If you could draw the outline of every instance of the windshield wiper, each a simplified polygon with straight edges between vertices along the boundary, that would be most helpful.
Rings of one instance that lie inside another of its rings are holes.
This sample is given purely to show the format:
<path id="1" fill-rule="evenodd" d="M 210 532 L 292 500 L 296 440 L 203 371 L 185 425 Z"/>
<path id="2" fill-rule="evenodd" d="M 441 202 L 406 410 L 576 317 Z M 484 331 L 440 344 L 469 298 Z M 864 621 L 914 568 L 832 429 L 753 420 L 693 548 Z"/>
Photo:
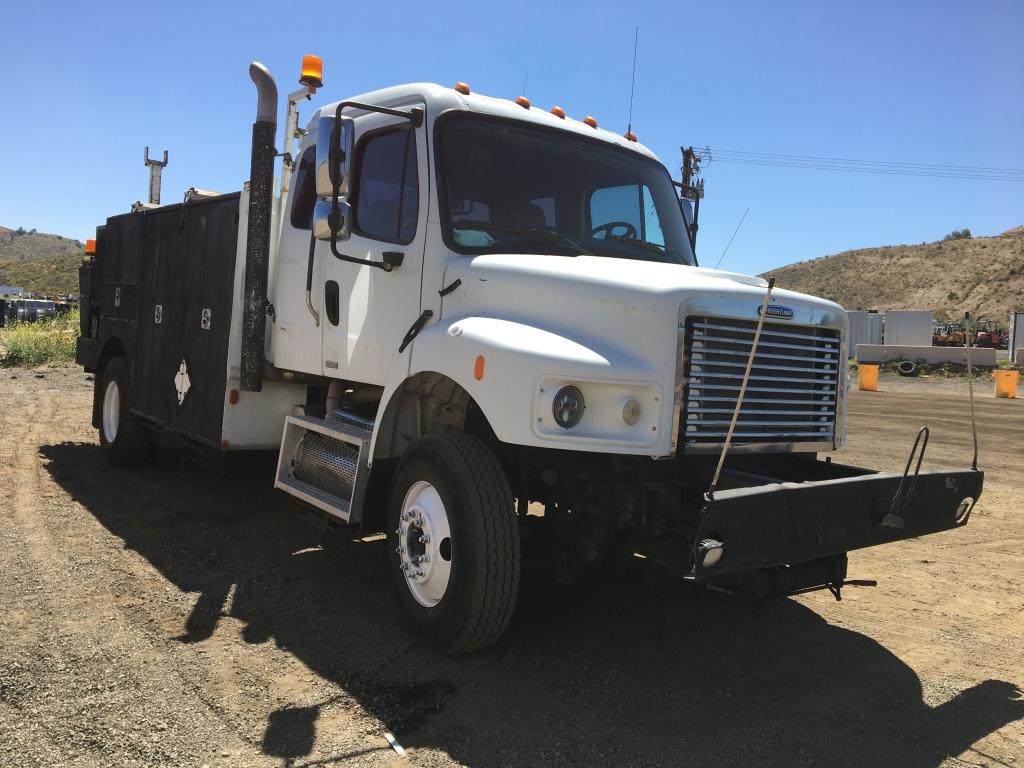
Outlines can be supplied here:
<path id="1" fill-rule="evenodd" d="M 612 239 L 616 241 L 634 245 L 649 251 L 653 251 L 661 255 L 673 255 L 681 259 L 685 264 L 693 266 L 687 257 L 674 248 L 644 240 L 612 235 L 608 239 Z"/>
<path id="2" fill-rule="evenodd" d="M 548 243 L 557 243 L 571 248 L 579 252 L 570 255 L 576 256 L 580 253 L 591 256 L 595 255 L 567 235 L 557 231 L 528 227 L 515 227 L 485 222 L 465 221 L 452 228 L 457 229 L 466 229 L 480 231 L 490 231 L 521 236 L 530 237 L 536 240 Z"/>

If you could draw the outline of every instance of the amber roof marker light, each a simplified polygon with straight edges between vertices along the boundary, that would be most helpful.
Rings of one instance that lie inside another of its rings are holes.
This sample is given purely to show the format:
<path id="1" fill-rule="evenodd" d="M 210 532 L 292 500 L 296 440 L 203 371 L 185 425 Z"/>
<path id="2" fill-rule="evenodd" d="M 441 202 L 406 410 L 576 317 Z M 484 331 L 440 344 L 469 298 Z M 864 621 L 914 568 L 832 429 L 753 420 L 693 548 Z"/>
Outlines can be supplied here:
<path id="1" fill-rule="evenodd" d="M 595 129 L 598 127 L 598 122 L 593 116 L 587 115 L 582 122 L 587 125 Z"/>
<path id="2" fill-rule="evenodd" d="M 520 95 L 514 100 L 516 104 L 526 109 L 531 109 L 531 102 L 524 96 Z"/>
<path id="3" fill-rule="evenodd" d="M 565 119 L 566 115 L 565 110 L 561 107 L 556 105 L 551 108 L 550 113 L 561 119 Z"/>
<path id="4" fill-rule="evenodd" d="M 464 82 L 460 81 L 455 84 L 454 89 L 459 93 L 465 95 L 469 95 L 471 92 L 470 86 Z"/>

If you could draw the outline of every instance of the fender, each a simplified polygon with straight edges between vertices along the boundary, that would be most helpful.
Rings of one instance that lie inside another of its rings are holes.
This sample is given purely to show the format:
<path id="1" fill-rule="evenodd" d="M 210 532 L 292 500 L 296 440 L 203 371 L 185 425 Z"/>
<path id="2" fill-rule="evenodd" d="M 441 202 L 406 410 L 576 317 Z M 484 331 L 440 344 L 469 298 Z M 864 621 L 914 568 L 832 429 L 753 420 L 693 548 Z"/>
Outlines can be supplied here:
<path id="1" fill-rule="evenodd" d="M 667 369 L 655 367 L 628 351 L 594 339 L 583 340 L 509 319 L 478 316 L 461 316 L 443 319 L 422 331 L 399 359 L 383 393 L 370 455 L 376 457 L 376 442 L 393 399 L 409 377 L 429 371 L 445 375 L 465 390 L 484 414 L 498 439 L 509 444 L 595 452 L 661 456 L 671 454 L 672 382 L 661 381 Z M 551 403 L 557 390 L 571 382 L 585 391 L 587 415 L 579 427 L 566 431 L 553 422 Z M 642 417 L 636 425 L 627 425 L 622 418 L 623 405 L 631 399 L 639 400 Z"/>

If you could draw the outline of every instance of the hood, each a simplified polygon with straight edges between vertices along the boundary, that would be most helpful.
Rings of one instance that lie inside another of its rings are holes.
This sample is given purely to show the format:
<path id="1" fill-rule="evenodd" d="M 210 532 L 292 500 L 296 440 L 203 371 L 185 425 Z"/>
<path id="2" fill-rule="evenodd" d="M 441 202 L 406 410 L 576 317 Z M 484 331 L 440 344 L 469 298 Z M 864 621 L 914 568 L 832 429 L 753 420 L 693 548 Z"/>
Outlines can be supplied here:
<path id="1" fill-rule="evenodd" d="M 454 261 L 446 272 L 445 283 L 460 278 L 467 287 L 466 298 L 479 297 L 475 303 L 484 315 L 507 310 L 519 315 L 547 314 L 552 307 L 561 318 L 578 312 L 592 320 L 606 312 L 629 315 L 667 312 L 676 318 L 684 304 L 721 305 L 721 310 L 709 313 L 755 318 L 769 284 L 762 278 L 707 268 L 657 262 L 582 255 L 573 257 L 529 254 L 488 254 Z M 845 325 L 845 311 L 833 302 L 776 287 L 772 304 L 781 304 L 794 310 L 793 323 Z"/>

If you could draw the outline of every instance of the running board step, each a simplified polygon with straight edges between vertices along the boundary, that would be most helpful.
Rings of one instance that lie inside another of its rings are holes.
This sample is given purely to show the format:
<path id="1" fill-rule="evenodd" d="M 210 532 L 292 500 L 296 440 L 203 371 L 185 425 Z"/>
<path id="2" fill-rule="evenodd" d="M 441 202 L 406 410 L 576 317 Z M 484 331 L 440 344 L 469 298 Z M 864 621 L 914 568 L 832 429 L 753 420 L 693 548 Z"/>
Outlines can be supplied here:
<path id="1" fill-rule="evenodd" d="M 285 422 L 274 485 L 307 505 L 323 511 L 333 519 L 345 523 L 360 522 L 368 475 L 367 459 L 375 422 L 345 411 L 330 411 L 324 419 L 308 416 L 289 416 Z"/>

